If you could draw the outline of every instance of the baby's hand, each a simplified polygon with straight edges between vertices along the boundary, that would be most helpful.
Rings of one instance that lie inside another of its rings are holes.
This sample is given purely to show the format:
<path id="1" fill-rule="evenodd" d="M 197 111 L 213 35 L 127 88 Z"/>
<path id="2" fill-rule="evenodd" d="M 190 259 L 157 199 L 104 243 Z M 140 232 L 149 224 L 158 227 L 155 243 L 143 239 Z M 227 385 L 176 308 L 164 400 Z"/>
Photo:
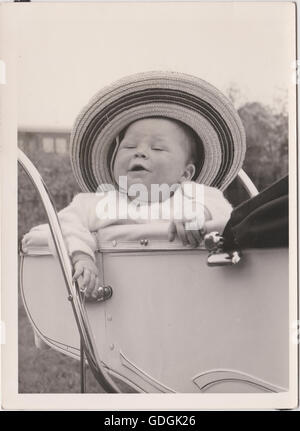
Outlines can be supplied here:
<path id="1" fill-rule="evenodd" d="M 97 290 L 100 284 L 99 279 L 99 274 L 98 269 L 92 258 L 87 254 L 78 252 L 73 254 L 72 259 L 74 266 L 75 271 L 73 276 L 73 280 L 77 280 L 79 285 L 80 289 L 84 291 L 86 298 L 91 299 L 91 298 L 96 299 L 97 297 Z"/>
<path id="2" fill-rule="evenodd" d="M 178 238 L 182 241 L 183 245 L 189 245 L 193 247 L 197 247 L 203 239 L 205 233 L 204 229 L 197 229 L 193 230 L 191 229 L 187 229 L 186 223 L 181 221 L 171 221 L 168 231 L 168 237 L 169 241 L 173 241 L 177 233 Z"/>
<path id="3" fill-rule="evenodd" d="M 23 252 L 27 252 L 28 251 L 28 247 L 33 246 L 47 246 L 48 244 L 48 238 L 47 231 L 46 229 L 42 229 L 42 227 L 47 225 L 42 225 L 40 226 L 35 227 L 37 228 L 32 229 L 27 233 L 26 233 L 22 239 L 22 248 Z"/>

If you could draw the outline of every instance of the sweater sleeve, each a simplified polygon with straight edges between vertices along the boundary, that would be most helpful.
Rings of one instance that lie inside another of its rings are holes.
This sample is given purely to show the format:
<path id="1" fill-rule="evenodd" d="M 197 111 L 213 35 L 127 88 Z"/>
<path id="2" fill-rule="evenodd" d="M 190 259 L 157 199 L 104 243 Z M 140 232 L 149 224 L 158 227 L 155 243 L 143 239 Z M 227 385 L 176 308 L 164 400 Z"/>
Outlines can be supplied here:
<path id="1" fill-rule="evenodd" d="M 232 206 L 224 196 L 222 192 L 218 189 L 213 187 L 205 186 L 204 189 L 204 202 L 205 206 L 209 212 L 212 220 L 213 219 L 225 218 L 228 220 L 230 217 L 232 210 Z"/>
<path id="2" fill-rule="evenodd" d="M 94 253 L 97 248 L 97 240 L 92 232 L 95 230 L 94 221 L 95 217 L 94 212 L 94 200 L 90 193 L 81 193 L 76 195 L 69 205 L 58 213 L 59 221 L 69 254 L 71 255 L 76 252 L 83 252 L 95 259 Z M 32 245 L 38 245 L 47 238 L 48 244 L 53 254 L 56 254 L 55 248 L 48 223 L 34 227 L 28 234 L 24 236 L 22 244 L 26 247 Z"/>
<path id="3" fill-rule="evenodd" d="M 95 228 L 93 221 L 95 217 L 94 198 L 90 193 L 81 193 L 76 195 L 70 205 L 59 212 L 59 219 L 64 237 L 66 242 L 69 253 L 71 255 L 76 252 L 83 252 L 89 255 L 94 259 L 94 253 L 97 248 L 97 242 L 95 237 L 92 232 L 96 229 Z"/>
<path id="4" fill-rule="evenodd" d="M 190 206 L 193 210 L 194 215 L 189 222 L 190 230 L 195 228 L 200 229 L 205 225 L 209 229 L 218 230 L 221 234 L 225 226 L 230 217 L 232 210 L 232 206 L 226 199 L 223 194 L 219 189 L 201 184 L 198 184 L 194 182 L 187 182 L 182 185 L 182 191 L 185 198 L 190 200 Z"/>

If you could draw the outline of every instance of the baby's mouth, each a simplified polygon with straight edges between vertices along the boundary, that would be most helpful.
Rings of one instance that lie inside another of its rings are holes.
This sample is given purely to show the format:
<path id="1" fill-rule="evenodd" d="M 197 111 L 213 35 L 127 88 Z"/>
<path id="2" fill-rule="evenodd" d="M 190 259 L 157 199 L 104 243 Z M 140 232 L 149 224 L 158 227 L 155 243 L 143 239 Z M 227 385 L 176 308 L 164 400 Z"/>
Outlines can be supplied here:
<path id="1" fill-rule="evenodd" d="M 135 164 L 130 167 L 129 172 L 136 172 L 149 171 L 148 169 L 141 164 Z"/>

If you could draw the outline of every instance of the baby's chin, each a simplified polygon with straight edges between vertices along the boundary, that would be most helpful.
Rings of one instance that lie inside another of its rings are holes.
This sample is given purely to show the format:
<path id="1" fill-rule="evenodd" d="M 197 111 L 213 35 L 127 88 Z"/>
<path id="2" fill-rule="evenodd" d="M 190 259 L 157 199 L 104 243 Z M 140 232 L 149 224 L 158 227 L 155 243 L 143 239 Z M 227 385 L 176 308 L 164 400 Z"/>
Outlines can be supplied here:
<path id="1" fill-rule="evenodd" d="M 155 183 L 151 183 L 140 177 L 133 179 L 128 176 L 126 179 L 126 185 L 123 176 L 123 181 L 118 183 L 119 185 L 119 191 L 128 195 L 131 200 L 138 198 L 137 199 L 144 202 L 162 202 L 170 198 L 173 194 L 175 190 L 178 186 L 178 182 L 173 185 L 170 185 L 166 183 L 159 184 Z"/>
<path id="2" fill-rule="evenodd" d="M 149 195 L 151 192 L 151 183 L 140 177 L 134 178 L 127 177 L 127 190 L 128 192 L 133 191 L 133 192 L 138 191 L 144 191 L 148 193 Z"/>

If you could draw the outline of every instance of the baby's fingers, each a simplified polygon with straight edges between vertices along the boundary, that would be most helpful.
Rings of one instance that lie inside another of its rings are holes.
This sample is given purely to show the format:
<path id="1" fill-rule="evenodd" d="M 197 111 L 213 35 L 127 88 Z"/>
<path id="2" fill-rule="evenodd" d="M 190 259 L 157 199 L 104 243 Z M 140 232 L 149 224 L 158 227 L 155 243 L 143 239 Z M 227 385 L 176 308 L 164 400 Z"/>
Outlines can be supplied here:
<path id="1" fill-rule="evenodd" d="M 185 245 L 188 243 L 187 234 L 186 236 L 186 231 L 185 231 L 183 222 L 177 222 L 176 225 L 176 229 L 179 240 Z"/>
<path id="2" fill-rule="evenodd" d="M 186 233 L 187 239 L 189 244 L 193 247 L 197 247 L 198 245 L 198 239 L 194 237 L 193 232 L 194 231 L 191 231 L 187 230 Z"/>
<path id="3" fill-rule="evenodd" d="M 176 226 L 174 221 L 171 221 L 168 229 L 168 239 L 169 241 L 173 241 L 175 239 L 176 231 Z"/>
<path id="4" fill-rule="evenodd" d="M 91 295 L 92 298 L 97 299 L 98 297 L 98 289 L 100 285 L 99 278 L 97 277 L 95 277 L 95 284 L 92 292 Z"/>
<path id="5" fill-rule="evenodd" d="M 83 283 L 83 277 L 80 275 L 77 280 L 78 285 L 81 292 L 85 292 L 86 289 Z"/>
<path id="6" fill-rule="evenodd" d="M 92 273 L 86 268 L 84 268 L 83 277 L 83 281 L 84 285 L 88 287 L 89 284 L 91 279 Z"/>
<path id="7" fill-rule="evenodd" d="M 191 230 L 190 232 L 194 239 L 197 243 L 198 244 L 200 244 L 202 242 L 203 238 L 203 236 L 200 230 Z"/>
<path id="8" fill-rule="evenodd" d="M 73 281 L 77 279 L 82 275 L 84 268 L 82 265 L 76 265 L 75 267 L 75 271 L 73 275 Z"/>
<path id="9" fill-rule="evenodd" d="M 99 289 L 102 289 L 100 283 L 98 276 L 93 276 L 93 273 L 91 276 L 91 279 L 88 287 L 86 291 L 86 298 L 90 300 L 95 300 L 99 299 L 99 296 L 101 299 L 101 290 L 99 293 Z"/>

